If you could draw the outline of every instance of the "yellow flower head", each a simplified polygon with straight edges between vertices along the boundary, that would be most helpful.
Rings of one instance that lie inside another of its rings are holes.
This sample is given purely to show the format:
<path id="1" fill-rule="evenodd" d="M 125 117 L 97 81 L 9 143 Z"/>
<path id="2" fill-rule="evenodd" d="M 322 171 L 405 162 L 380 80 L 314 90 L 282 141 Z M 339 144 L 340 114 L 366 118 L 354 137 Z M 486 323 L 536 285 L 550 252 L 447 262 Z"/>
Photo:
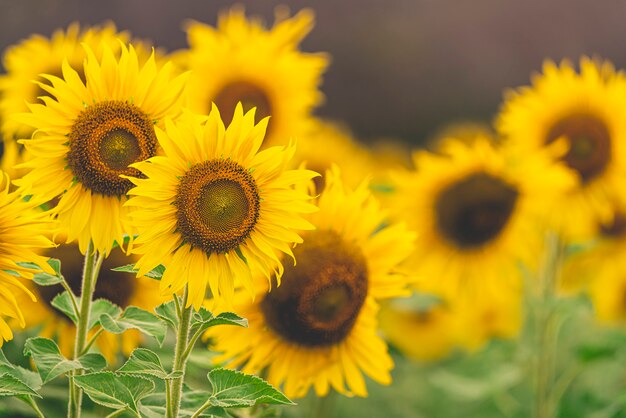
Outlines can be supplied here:
<path id="1" fill-rule="evenodd" d="M 25 262 L 35 263 L 43 270 L 54 275 L 53 269 L 47 264 L 47 258 L 36 253 L 39 249 L 52 247 L 53 243 L 43 235 L 53 226 L 50 218 L 44 213 L 36 208 L 37 204 L 31 201 L 23 200 L 17 192 L 9 192 L 9 177 L 0 172 L 1 177 L 0 184 L 0 239 L 1 246 L 0 255 L 0 347 L 4 341 L 12 339 L 13 334 L 4 318 L 11 318 L 16 320 L 21 327 L 25 327 L 25 320 L 18 302 L 19 295 L 24 293 L 34 301 L 36 297 L 21 282 L 20 278 L 32 279 L 33 275 L 38 269 L 19 264 Z"/>
<path id="2" fill-rule="evenodd" d="M 512 149 L 495 149 L 486 138 L 474 140 L 472 145 L 450 139 L 440 155 L 420 151 L 414 155 L 416 170 L 399 173 L 395 176 L 396 199 L 392 202 L 397 216 L 408 221 L 420 238 L 408 263 L 418 277 L 418 289 L 441 295 L 446 299 L 455 299 L 461 294 L 468 292 L 473 294 L 499 292 L 502 286 L 515 288 L 519 285 L 520 273 L 518 263 L 522 262 L 532 268 L 541 249 L 544 235 L 538 220 L 546 215 L 552 200 L 573 183 L 570 173 L 564 168 L 552 163 L 548 155 L 539 153 L 523 155 Z"/>
<path id="3" fill-rule="evenodd" d="M 27 103 L 36 103 L 39 96 L 50 96 L 47 91 L 34 82 L 49 83 L 41 74 L 46 74 L 62 77 L 62 61 L 67 60 L 72 67 L 78 70 L 83 80 L 82 64 L 86 56 L 85 50 L 80 44 L 87 44 L 99 58 L 103 54 L 104 44 L 111 48 L 117 53 L 120 45 L 117 39 L 127 42 L 130 36 L 125 32 L 117 32 L 115 27 L 111 22 L 100 27 L 96 26 L 81 30 L 79 24 L 73 23 L 65 30 L 56 30 L 50 39 L 40 35 L 33 35 L 27 39 L 7 49 L 3 58 L 6 74 L 0 75 L 0 111 L 1 131 L 7 141 L 19 138 L 29 137 L 34 130 L 32 126 L 25 125 L 10 117 L 11 113 L 28 112 Z"/>
<path id="4" fill-rule="evenodd" d="M 345 187 L 336 169 L 326 175 L 325 189 L 318 200 L 320 210 L 309 217 L 316 229 L 305 234 L 303 243 L 294 248 L 297 265 L 286 265 L 281 285 L 266 295 L 267 286 L 258 290 L 256 301 L 252 302 L 242 294 L 238 294 L 236 311 L 248 319 L 249 329 L 235 331 L 226 327 L 214 327 L 210 333 L 216 342 L 216 349 L 225 353 L 215 361 L 231 359 L 230 366 L 242 365 L 245 372 L 259 372 L 266 368 L 268 382 L 283 386 L 288 397 L 303 397 L 312 386 L 320 397 L 326 395 L 331 387 L 340 393 L 368 396 L 363 374 L 382 384 L 390 384 L 393 364 L 384 342 L 377 334 L 377 300 L 406 294 L 408 279 L 395 268 L 411 252 L 414 236 L 401 224 L 384 224 L 386 216 L 364 182 L 354 190 Z"/>
<path id="5" fill-rule="evenodd" d="M 532 78 L 532 86 L 509 92 L 497 121 L 498 130 L 505 140 L 524 148 L 531 153 L 561 139 L 568 145 L 568 150 L 558 158 L 577 174 L 579 185 L 573 185 L 567 197 L 555 211 L 556 228 L 568 239 L 590 238 L 598 222 L 608 222 L 612 216 L 611 200 L 615 192 L 619 190 L 626 171 L 626 78 L 622 72 L 615 72 L 610 63 L 581 58 L 579 74 L 567 60 L 559 66 L 549 60 L 544 64 L 543 73 Z"/>
<path id="6" fill-rule="evenodd" d="M 293 189 L 293 185 L 308 181 L 317 174 L 308 170 L 285 170 L 295 150 L 294 146 L 274 147 L 258 152 L 265 134 L 267 118 L 256 124 L 254 110 L 244 114 L 240 104 L 236 109 L 231 123 L 226 130 L 215 106 L 204 123 L 192 115 L 177 124 L 167 120 L 165 132 L 157 128 L 157 137 L 166 154 L 134 166 L 146 177 L 131 179 L 137 187 L 128 192 L 132 197 L 127 206 L 136 207 L 135 221 L 139 229 L 136 253 L 143 255 L 136 265 L 141 275 L 162 263 L 167 268 L 160 283 L 164 294 L 177 292 L 187 284 L 190 292 L 189 303 L 197 307 L 203 302 L 207 285 L 215 298 L 231 300 L 235 286 L 244 285 L 252 292 L 252 273 L 259 272 L 268 279 L 275 271 L 280 278 L 283 268 L 277 256 L 278 251 L 292 255 L 291 245 L 303 241 L 295 230 L 312 229 L 311 224 L 302 219 L 301 214 L 316 210 L 307 194 Z"/>
<path id="7" fill-rule="evenodd" d="M 236 105 L 241 101 L 246 111 L 256 106 L 256 121 L 271 115 L 265 142 L 274 145 L 286 145 L 292 137 L 299 136 L 308 129 L 311 122 L 311 110 L 321 102 L 323 97 L 318 87 L 329 60 L 325 54 L 304 53 L 298 50 L 298 44 L 313 28 L 314 16 L 310 10 L 303 10 L 291 18 L 281 17 L 271 30 L 266 30 L 258 19 L 247 20 L 242 8 L 236 7 L 219 17 L 217 29 L 198 22 L 191 22 L 187 27 L 190 49 L 178 54 L 178 64 L 192 71 L 187 91 L 191 110 L 203 114 L 209 113 L 213 101 L 221 111 L 225 124 L 229 125 Z"/>
<path id="8" fill-rule="evenodd" d="M 77 240 L 81 251 L 85 252 L 91 240 L 98 251 L 107 253 L 115 241 L 122 243 L 125 234 L 132 235 L 136 232 L 129 218 L 130 208 L 123 205 L 132 183 L 120 175 L 138 175 L 137 170 L 129 165 L 156 155 L 158 147 L 154 125 L 162 125 L 163 117 L 179 115 L 184 76 L 174 77 L 169 63 L 158 69 L 153 55 L 144 63 L 139 63 L 135 50 L 120 43 L 121 54 L 119 60 L 115 58 L 114 50 L 103 44 L 102 59 L 98 59 L 90 47 L 85 45 L 87 58 L 84 64 L 85 83 L 66 60 L 62 69 L 62 78 L 50 75 L 41 75 L 53 85 L 38 83 L 52 97 L 43 97 L 44 104 L 29 104 L 31 112 L 17 115 L 18 119 L 37 130 L 32 138 L 21 141 L 33 156 L 21 166 L 31 169 L 17 184 L 39 204 L 61 196 L 53 210 L 69 242 Z"/>
<path id="9" fill-rule="evenodd" d="M 454 313 L 446 303 L 434 302 L 426 306 L 415 307 L 407 304 L 405 300 L 395 300 L 382 306 L 380 314 L 380 323 L 381 329 L 388 342 L 409 358 L 419 361 L 433 361 L 441 359 L 448 355 L 453 351 L 456 341 L 456 326 L 457 322 Z"/>
<path id="10" fill-rule="evenodd" d="M 299 138 L 293 164 L 297 166 L 303 163 L 310 169 L 319 173 L 324 173 L 336 164 L 341 170 L 344 182 L 350 187 L 355 187 L 371 174 L 375 166 L 374 158 L 366 147 L 358 143 L 346 127 L 327 121 L 318 121 L 310 133 Z M 319 176 L 314 179 L 318 193 L 323 190 L 324 176 Z"/>

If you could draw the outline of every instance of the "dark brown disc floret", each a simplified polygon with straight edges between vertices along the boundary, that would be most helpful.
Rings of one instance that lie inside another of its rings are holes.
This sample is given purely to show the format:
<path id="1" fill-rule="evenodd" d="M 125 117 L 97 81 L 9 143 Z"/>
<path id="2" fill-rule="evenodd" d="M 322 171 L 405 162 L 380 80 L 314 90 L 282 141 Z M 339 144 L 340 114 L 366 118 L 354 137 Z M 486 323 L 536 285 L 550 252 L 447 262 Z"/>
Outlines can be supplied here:
<path id="1" fill-rule="evenodd" d="M 260 198 L 256 181 L 249 171 L 230 159 L 215 159 L 193 165 L 181 179 L 175 201 L 177 209 L 177 229 L 185 242 L 203 250 L 206 254 L 217 253 L 224 253 L 238 248 L 254 229 L 259 217 L 260 205 Z"/>
<path id="2" fill-rule="evenodd" d="M 611 159 L 612 150 L 611 137 L 608 127 L 600 118 L 587 114 L 574 114 L 560 120 L 552 126 L 547 135 L 546 144 L 551 143 L 561 137 L 565 137 L 569 146 L 568 152 L 562 158 L 564 163 L 579 174 L 583 183 L 588 182 L 604 172 Z"/>
<path id="3" fill-rule="evenodd" d="M 322 347 L 340 343 L 348 336 L 356 321 L 368 294 L 368 271 L 366 261 L 360 249 L 355 245 L 347 242 L 333 231 L 318 230 L 308 233 L 304 238 L 304 243 L 295 248 L 294 252 L 297 262 L 296 266 L 286 263 L 281 285 L 266 295 L 260 306 L 268 326 L 286 340 L 300 345 L 312 347 Z"/>
<path id="4" fill-rule="evenodd" d="M 260 87 L 250 82 L 244 81 L 236 81 L 225 85 L 218 93 L 213 100 L 220 112 L 223 122 L 227 127 L 231 123 L 237 103 L 241 102 L 245 113 L 253 108 L 256 108 L 255 119 L 255 123 L 266 117 L 271 115 L 272 109 L 271 103 L 269 98 L 265 91 Z"/>
<path id="5" fill-rule="evenodd" d="M 141 109 L 130 103 L 122 101 L 104 101 L 89 106 L 79 114 L 69 133 L 69 151 L 67 156 L 68 164 L 77 181 L 94 193 L 109 196 L 123 196 L 134 185 L 128 180 L 120 175 L 141 177 L 141 173 L 128 165 L 148 159 L 156 154 L 157 144 L 153 121 Z"/>
<path id="6" fill-rule="evenodd" d="M 448 240 L 457 246 L 464 249 L 482 246 L 498 236 L 508 224 L 513 213 L 518 196 L 518 191 L 511 185 L 499 178 L 483 172 L 477 172 L 455 182 L 443 190 L 437 198 L 435 203 L 436 225 L 440 233 Z"/>

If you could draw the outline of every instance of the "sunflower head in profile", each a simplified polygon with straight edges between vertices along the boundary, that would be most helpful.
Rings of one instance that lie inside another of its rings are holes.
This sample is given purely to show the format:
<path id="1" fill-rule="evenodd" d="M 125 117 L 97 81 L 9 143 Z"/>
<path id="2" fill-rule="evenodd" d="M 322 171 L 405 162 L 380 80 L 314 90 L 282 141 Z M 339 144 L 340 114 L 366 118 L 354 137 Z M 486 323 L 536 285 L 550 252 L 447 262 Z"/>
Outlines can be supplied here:
<path id="1" fill-rule="evenodd" d="M 104 261 L 95 289 L 94 300 L 106 299 L 123 309 L 134 306 L 150 311 L 165 300 L 159 296 L 158 282 L 145 277 L 135 277 L 131 274 L 110 270 L 114 268 L 134 262 L 134 258 L 125 255 L 117 246 Z M 48 286 L 37 286 L 33 284 L 28 287 L 37 297 L 37 304 L 25 299 L 20 302 L 24 308 L 24 316 L 28 328 L 40 327 L 39 336 L 56 339 L 62 354 L 69 358 L 73 356 L 76 328 L 70 319 L 51 305 L 52 299 L 64 291 L 62 285 Z M 80 297 L 84 258 L 77 247 L 76 243 L 62 245 L 46 251 L 45 255 L 59 259 L 61 263 L 62 274 L 74 293 Z M 121 353 L 127 356 L 142 342 L 141 334 L 135 330 L 129 330 L 119 335 L 106 332 L 100 335 L 95 344 L 110 363 L 115 363 L 116 356 Z"/>
<path id="2" fill-rule="evenodd" d="M 103 53 L 103 45 L 107 45 L 117 53 L 119 52 L 119 39 L 126 43 L 129 39 L 129 35 L 125 32 L 117 32 L 115 25 L 111 23 L 82 29 L 76 22 L 64 30 L 56 30 L 49 39 L 40 35 L 34 35 L 16 45 L 9 47 L 4 54 L 4 66 L 6 73 L 0 76 L 0 119 L 2 123 L 1 130 L 6 140 L 29 137 L 35 129 L 10 117 L 14 113 L 25 112 L 29 110 L 27 103 L 37 103 L 40 96 L 50 96 L 49 92 L 32 81 L 49 84 L 48 80 L 40 75 L 45 74 L 62 77 L 62 64 L 65 59 L 70 65 L 78 71 L 81 79 L 85 80 L 82 64 L 87 55 L 81 44 L 87 44 L 99 58 Z"/>
<path id="3" fill-rule="evenodd" d="M 308 129 L 312 121 L 311 112 L 324 98 L 318 89 L 322 75 L 330 59 L 324 54 L 304 53 L 298 50 L 299 43 L 313 28 L 314 16 L 310 10 L 303 10 L 291 18 L 278 14 L 274 27 L 268 31 L 258 19 L 247 19 L 242 7 L 234 7 L 228 12 L 221 15 L 216 28 L 197 22 L 188 23 L 187 29 L 190 48 L 177 54 L 179 66 L 192 70 L 187 91 L 191 110 L 205 115 L 211 110 L 211 103 L 215 103 L 220 110 L 225 124 L 230 125 L 236 105 L 241 101 L 245 111 L 256 107 L 256 122 L 271 115 L 267 130 L 266 143 L 273 145 L 286 145 L 291 137 L 299 136 Z"/>
<path id="4" fill-rule="evenodd" d="M 268 381 L 275 385 L 283 385 L 285 393 L 291 397 L 303 397 L 312 386 L 320 397 L 326 395 L 331 387 L 340 393 L 367 396 L 363 373 L 381 384 L 390 384 L 393 364 L 384 342 L 377 334 L 377 300 L 407 293 L 408 276 L 397 270 L 397 266 L 411 251 L 415 235 L 406 230 L 403 224 L 385 224 L 386 216 L 364 182 L 354 190 L 345 188 L 336 169 L 326 174 L 326 185 L 318 200 L 320 211 L 311 215 L 310 220 L 317 229 L 305 233 L 303 243 L 294 248 L 297 265 L 286 264 L 282 283 L 266 294 L 267 286 L 259 288 L 254 303 L 244 294 L 238 294 L 235 309 L 249 320 L 249 328 L 242 331 L 213 328 L 210 335 L 216 343 L 216 350 L 225 352 L 216 361 L 230 360 L 230 366 L 241 366 L 245 372 L 257 373 L 265 369 Z"/>
<path id="5" fill-rule="evenodd" d="M 158 146 L 154 129 L 167 116 L 179 115 L 184 76 L 174 77 L 170 63 L 158 68 L 153 56 L 140 64 L 134 48 L 119 43 L 120 57 L 116 58 L 113 50 L 103 44 L 102 58 L 98 59 L 89 46 L 84 45 L 87 58 L 84 64 L 85 83 L 66 60 L 62 69 L 62 78 L 50 75 L 43 75 L 51 84 L 38 83 L 40 87 L 49 93 L 50 97 L 42 97 L 44 104 L 31 104 L 29 112 L 14 116 L 37 130 L 31 139 L 21 140 L 31 156 L 22 166 L 30 170 L 17 184 L 39 204 L 60 197 L 53 210 L 69 242 L 77 240 L 81 251 L 85 252 L 91 240 L 96 250 L 107 253 L 115 241 L 122 244 L 125 233 L 132 236 L 135 232 L 129 218 L 130 209 L 123 206 L 127 192 L 132 186 L 131 181 L 120 176 L 136 176 L 140 173 L 129 165 L 156 155 Z"/>
<path id="6" fill-rule="evenodd" d="M 35 295 L 22 283 L 22 278 L 32 279 L 34 273 L 43 270 L 51 274 L 55 274 L 47 262 L 48 258 L 38 254 L 42 249 L 52 247 L 53 243 L 42 234 L 53 228 L 53 224 L 49 216 L 38 209 L 36 203 L 24 200 L 18 193 L 9 191 L 10 180 L 6 174 L 0 172 L 0 231 L 0 306 L 0 347 L 4 341 L 13 339 L 13 334 L 5 319 L 16 321 L 20 327 L 24 327 L 26 322 L 21 309 L 23 305 L 18 301 L 25 296 L 35 302 Z M 40 270 L 20 264 L 25 262 L 34 263 L 39 266 Z"/>
<path id="7" fill-rule="evenodd" d="M 416 169 L 412 171 L 398 172 L 394 179 L 396 195 L 392 209 L 400 219 L 405 219 L 421 238 L 408 264 L 419 278 L 419 289 L 437 294 L 453 300 L 464 292 L 501 292 L 501 286 L 518 286 L 520 275 L 517 264 L 521 262 L 532 268 L 540 251 L 544 233 L 537 222 L 548 212 L 552 200 L 575 182 L 567 169 L 551 161 L 548 154 L 519 154 L 514 149 L 497 149 L 485 138 L 477 138 L 471 145 L 460 141 L 448 140 L 445 148 L 437 155 L 421 151 L 414 155 Z"/>
<path id="8" fill-rule="evenodd" d="M 593 235 L 596 223 L 610 221 L 612 214 L 610 202 L 613 191 L 618 190 L 626 169 L 626 78 L 623 73 L 614 71 L 610 63 L 583 58 L 580 61 L 580 73 L 576 71 L 570 63 L 565 61 L 559 66 L 549 61 L 544 64 L 543 73 L 534 77 L 532 86 L 509 92 L 497 121 L 498 132 L 508 141 L 526 149 L 530 152 L 550 145 L 559 140 L 565 141 L 568 149 L 557 157 L 577 174 L 579 183 L 573 187 L 557 210 L 556 228 L 568 239 L 586 239 Z"/>
<path id="9" fill-rule="evenodd" d="M 176 124 L 166 119 L 166 130 L 157 129 L 157 136 L 165 154 L 134 165 L 145 178 L 130 178 L 136 187 L 128 193 L 133 196 L 126 204 L 136 209 L 134 220 L 139 229 L 136 252 L 142 255 L 136 266 L 141 275 L 162 263 L 167 268 L 160 283 L 164 294 L 176 293 L 187 284 L 190 296 L 189 303 L 199 307 L 204 301 L 207 284 L 214 298 L 231 300 L 235 286 L 243 285 L 252 292 L 251 275 L 257 272 L 269 279 L 275 272 L 280 278 L 283 268 L 278 256 L 280 252 L 293 256 L 291 246 L 302 241 L 296 231 L 309 229 L 313 226 L 302 218 L 302 214 L 316 211 L 307 193 L 293 189 L 294 185 L 307 182 L 318 173 L 307 170 L 286 170 L 295 147 L 273 147 L 259 152 L 267 124 L 267 118 L 256 124 L 254 110 L 244 115 L 242 105 L 237 105 L 231 123 L 226 129 L 216 106 L 205 121 L 191 114 Z"/>

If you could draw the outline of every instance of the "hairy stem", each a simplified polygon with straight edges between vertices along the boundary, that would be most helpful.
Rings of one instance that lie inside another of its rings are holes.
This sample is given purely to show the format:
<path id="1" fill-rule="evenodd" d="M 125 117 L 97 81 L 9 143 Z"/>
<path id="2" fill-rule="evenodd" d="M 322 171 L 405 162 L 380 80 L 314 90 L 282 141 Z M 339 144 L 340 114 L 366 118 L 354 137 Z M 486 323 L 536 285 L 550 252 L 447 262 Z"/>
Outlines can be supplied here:
<path id="1" fill-rule="evenodd" d="M 181 376 L 172 380 L 171 385 L 170 396 L 167 401 L 167 411 L 170 418 L 177 418 L 179 412 L 182 395 L 182 390 L 187 359 L 184 354 L 187 350 L 189 339 L 191 317 L 193 308 L 191 306 L 186 307 L 188 300 L 188 289 L 186 285 L 178 314 L 178 325 L 176 345 L 172 372 L 180 372 Z"/>
<path id="2" fill-rule="evenodd" d="M 84 352 L 87 345 L 87 338 L 89 329 L 90 313 L 98 275 L 104 257 L 96 252 L 93 247 L 93 243 L 90 242 L 86 251 L 83 272 L 78 322 L 76 329 L 76 337 L 74 349 L 74 359 L 78 358 Z M 82 371 L 78 370 L 71 373 L 70 380 L 70 402 L 68 410 L 68 418 L 79 418 L 81 414 L 82 398 L 82 390 L 74 384 L 73 376 L 82 374 Z"/>

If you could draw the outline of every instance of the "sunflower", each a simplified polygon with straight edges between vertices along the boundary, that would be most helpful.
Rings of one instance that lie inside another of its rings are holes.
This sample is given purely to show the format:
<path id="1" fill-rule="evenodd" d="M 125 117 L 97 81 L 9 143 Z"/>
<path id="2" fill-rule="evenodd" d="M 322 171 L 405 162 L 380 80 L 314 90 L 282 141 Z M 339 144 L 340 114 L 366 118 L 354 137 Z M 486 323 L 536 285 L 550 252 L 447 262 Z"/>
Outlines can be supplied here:
<path id="1" fill-rule="evenodd" d="M 344 180 L 349 187 L 356 187 L 366 177 L 370 175 L 376 166 L 374 157 L 365 146 L 360 144 L 346 127 L 329 121 L 317 121 L 310 133 L 298 138 L 298 144 L 293 162 L 295 167 L 303 163 L 310 169 L 323 174 L 335 164 L 341 169 Z M 320 176 L 314 179 L 318 192 L 323 189 L 324 177 Z"/>
<path id="2" fill-rule="evenodd" d="M 624 262 L 623 251 L 620 258 L 613 259 L 610 263 L 595 265 L 594 275 L 593 280 L 589 281 L 588 293 L 595 310 L 596 316 L 600 321 L 605 323 L 622 326 L 626 325 L 626 262 Z"/>
<path id="3" fill-rule="evenodd" d="M 199 307 L 203 301 L 208 283 L 214 297 L 231 300 L 235 285 L 244 285 L 252 292 L 251 274 L 257 272 L 268 278 L 276 269 L 279 278 L 283 268 L 277 257 L 279 251 L 293 256 L 290 245 L 303 241 L 295 231 L 313 227 L 300 216 L 315 210 L 307 193 L 294 190 L 292 185 L 308 181 L 317 174 L 308 170 L 285 170 L 294 152 L 294 147 L 275 147 L 259 152 L 267 124 L 267 118 L 255 125 L 253 110 L 244 115 L 242 105 L 237 105 L 231 124 L 226 129 L 215 106 L 204 123 L 192 115 L 177 124 L 167 120 L 165 132 L 157 128 L 158 140 L 166 154 L 134 165 L 146 178 L 131 178 L 136 187 L 128 193 L 133 196 L 126 205 L 137 208 L 135 220 L 140 232 L 135 252 L 142 255 L 136 266 L 141 275 L 161 264 L 167 268 L 160 283 L 164 294 L 177 292 L 188 283 L 190 304 Z"/>
<path id="4" fill-rule="evenodd" d="M 44 75 L 53 85 L 38 84 L 53 97 L 43 97 L 44 104 L 29 105 L 32 112 L 16 115 L 21 121 L 37 129 L 32 138 L 21 141 L 33 156 L 21 166 L 32 170 L 16 183 L 39 204 L 61 196 L 53 210 L 67 236 L 67 242 L 77 240 L 83 254 L 92 240 L 95 250 L 107 253 L 115 241 L 122 243 L 125 234 L 133 235 L 135 230 L 129 219 L 130 208 L 122 205 L 133 183 L 119 176 L 140 174 L 130 164 L 155 156 L 158 146 L 154 129 L 165 117 L 178 115 L 185 76 L 173 77 L 170 63 L 158 69 L 153 56 L 140 66 L 134 47 L 120 44 L 121 52 L 119 60 L 115 58 L 113 50 L 104 44 L 101 61 L 86 44 L 87 59 L 84 65 L 85 85 L 77 72 L 66 61 L 63 66 L 63 78 Z"/>
<path id="5" fill-rule="evenodd" d="M 380 327 L 387 341 L 405 355 L 412 359 L 426 362 L 438 360 L 444 358 L 454 350 L 456 341 L 457 327 L 457 318 L 449 305 L 440 300 L 418 306 L 409 305 L 405 299 L 391 301 L 383 305 L 380 312 Z"/>
<path id="6" fill-rule="evenodd" d="M 0 186 L 0 240 L 2 248 L 0 252 L 0 347 L 4 341 L 12 339 L 13 334 L 4 318 L 15 319 L 22 328 L 26 325 L 17 297 L 20 293 L 24 293 L 34 301 L 35 297 L 20 280 L 21 277 L 32 279 L 33 273 L 39 271 L 39 269 L 17 263 L 26 262 L 35 263 L 43 270 L 54 275 L 53 269 L 47 264 L 47 258 L 36 253 L 39 249 L 52 247 L 53 243 L 42 234 L 51 229 L 53 225 L 49 217 L 41 211 L 36 209 L 36 204 L 30 201 L 23 200 L 17 192 L 9 192 L 10 179 L 6 174 L 1 173 Z"/>
<path id="7" fill-rule="evenodd" d="M 134 260 L 116 247 L 104 261 L 101 270 L 94 294 L 94 299 L 107 299 L 123 309 L 129 306 L 135 306 L 150 311 L 165 300 L 159 296 L 158 283 L 154 280 L 143 277 L 135 277 L 128 273 L 112 271 L 112 268 L 128 264 Z M 62 353 L 68 357 L 72 357 L 76 330 L 74 324 L 63 314 L 50 305 L 56 294 L 62 293 L 64 289 L 60 285 L 41 287 L 34 285 L 28 287 L 37 295 L 38 304 L 24 298 L 23 302 L 26 323 L 29 328 L 40 327 L 39 335 L 49 338 L 57 338 Z M 76 244 L 65 244 L 44 253 L 51 257 L 60 259 L 64 277 L 75 294 L 80 296 L 83 264 L 83 258 Z M 141 336 L 137 330 L 130 330 L 120 335 L 105 332 L 96 340 L 96 345 L 111 364 L 114 360 L 120 351 L 127 356 L 141 343 Z"/>
<path id="8" fill-rule="evenodd" d="M 445 142 L 451 138 L 465 142 L 469 144 L 477 138 L 489 138 L 494 144 L 497 140 L 492 128 L 489 124 L 476 120 L 460 120 L 445 125 L 436 131 L 426 140 L 427 148 L 433 152 L 438 152 L 441 148 L 445 149 Z"/>
<path id="9" fill-rule="evenodd" d="M 230 124 L 236 104 L 242 102 L 246 111 L 256 106 L 256 121 L 271 115 L 265 142 L 274 145 L 285 145 L 291 137 L 299 136 L 308 130 L 312 121 L 311 110 L 322 102 L 323 96 L 318 87 L 329 60 L 325 53 L 304 53 L 298 50 L 298 44 L 313 28 L 314 16 L 310 10 L 303 10 L 292 18 L 279 15 L 272 30 L 266 30 L 258 19 L 247 20 L 242 7 L 234 7 L 226 14 L 221 15 L 216 28 L 192 21 L 187 27 L 189 49 L 179 53 L 177 62 L 183 67 L 192 71 L 187 89 L 190 109 L 204 115 L 210 111 L 212 101 L 220 108 L 225 125 Z"/>
<path id="10" fill-rule="evenodd" d="M 613 214 L 610 203 L 614 191 L 620 189 L 626 166 L 626 78 L 622 72 L 615 72 L 610 63 L 581 58 L 580 63 L 580 73 L 576 72 L 572 65 L 565 61 L 559 66 L 549 61 L 543 65 L 543 74 L 535 76 L 531 87 L 526 87 L 514 92 L 509 92 L 497 121 L 497 129 L 506 140 L 525 148 L 529 153 L 563 138 L 568 145 L 569 150 L 558 157 L 578 175 L 579 184 L 573 185 L 567 196 L 556 209 L 556 227 L 566 239 L 572 240 L 589 238 L 593 234 L 595 225 L 599 222 L 609 222 Z"/>
<path id="11" fill-rule="evenodd" d="M 478 138 L 470 145 L 460 141 L 446 140 L 447 145 L 440 156 L 422 151 L 414 155 L 416 170 L 397 173 L 394 177 L 396 195 L 392 209 L 400 219 L 405 219 L 421 238 L 417 243 L 415 251 L 407 264 L 418 276 L 418 289 L 440 295 L 447 299 L 453 300 L 464 294 L 499 294 L 503 286 L 515 289 L 520 286 L 520 261 L 531 269 L 535 264 L 537 255 L 541 253 L 543 234 L 539 220 L 544 217 L 554 199 L 575 181 L 567 169 L 552 162 L 548 154 L 540 153 L 521 155 L 513 148 L 495 149 L 486 138 Z"/>
<path id="12" fill-rule="evenodd" d="M 327 395 L 330 387 L 341 393 L 367 396 L 363 373 L 381 384 L 390 384 L 393 364 L 385 343 L 377 334 L 377 300 L 407 294 L 408 277 L 395 268 L 411 251 L 414 237 L 402 224 L 382 226 L 387 218 L 371 195 L 366 181 L 353 191 L 343 187 L 337 168 L 327 174 L 325 188 L 318 200 L 320 211 L 311 215 L 310 219 L 317 229 L 305 233 L 303 243 L 294 248 L 297 265 L 286 264 L 282 284 L 266 294 L 267 286 L 258 289 L 255 302 L 238 293 L 236 310 L 249 320 L 249 329 L 235 331 L 224 328 L 213 328 L 210 334 L 216 343 L 216 350 L 225 352 L 215 361 L 231 360 L 229 366 L 242 366 L 244 372 L 257 373 L 265 369 L 268 382 L 283 386 L 288 397 L 303 397 L 312 385 L 319 396 Z"/>
<path id="13" fill-rule="evenodd" d="M 5 53 L 3 62 L 6 74 L 0 76 L 0 119 L 2 123 L 2 132 L 6 140 L 29 137 L 33 131 L 33 127 L 25 125 L 10 117 L 11 113 L 28 112 L 27 103 L 36 103 L 39 96 L 50 96 L 49 92 L 32 81 L 35 80 L 46 84 L 48 80 L 40 75 L 47 74 L 58 76 L 62 75 L 62 61 L 67 60 L 72 67 L 77 69 L 82 67 L 86 54 L 81 44 L 85 44 L 94 50 L 96 56 L 101 57 L 104 44 L 118 52 L 119 44 L 116 39 L 126 42 L 130 36 L 124 32 L 119 33 L 111 22 L 100 27 L 96 26 L 81 30 L 79 24 L 73 23 L 65 30 L 57 30 L 50 39 L 39 35 L 33 35 L 29 38 L 7 49 Z M 82 80 L 85 75 L 79 70 Z"/>
<path id="14" fill-rule="evenodd" d="M 454 339 L 457 346 L 472 351 L 476 351 L 482 348 L 489 341 L 495 339 L 513 339 L 517 337 L 521 329 L 524 312 L 522 304 L 523 300 L 523 292 L 503 287 L 496 296 L 487 294 L 469 297 L 463 296 L 450 302 L 450 308 L 454 313 L 456 325 L 454 329 Z"/>

